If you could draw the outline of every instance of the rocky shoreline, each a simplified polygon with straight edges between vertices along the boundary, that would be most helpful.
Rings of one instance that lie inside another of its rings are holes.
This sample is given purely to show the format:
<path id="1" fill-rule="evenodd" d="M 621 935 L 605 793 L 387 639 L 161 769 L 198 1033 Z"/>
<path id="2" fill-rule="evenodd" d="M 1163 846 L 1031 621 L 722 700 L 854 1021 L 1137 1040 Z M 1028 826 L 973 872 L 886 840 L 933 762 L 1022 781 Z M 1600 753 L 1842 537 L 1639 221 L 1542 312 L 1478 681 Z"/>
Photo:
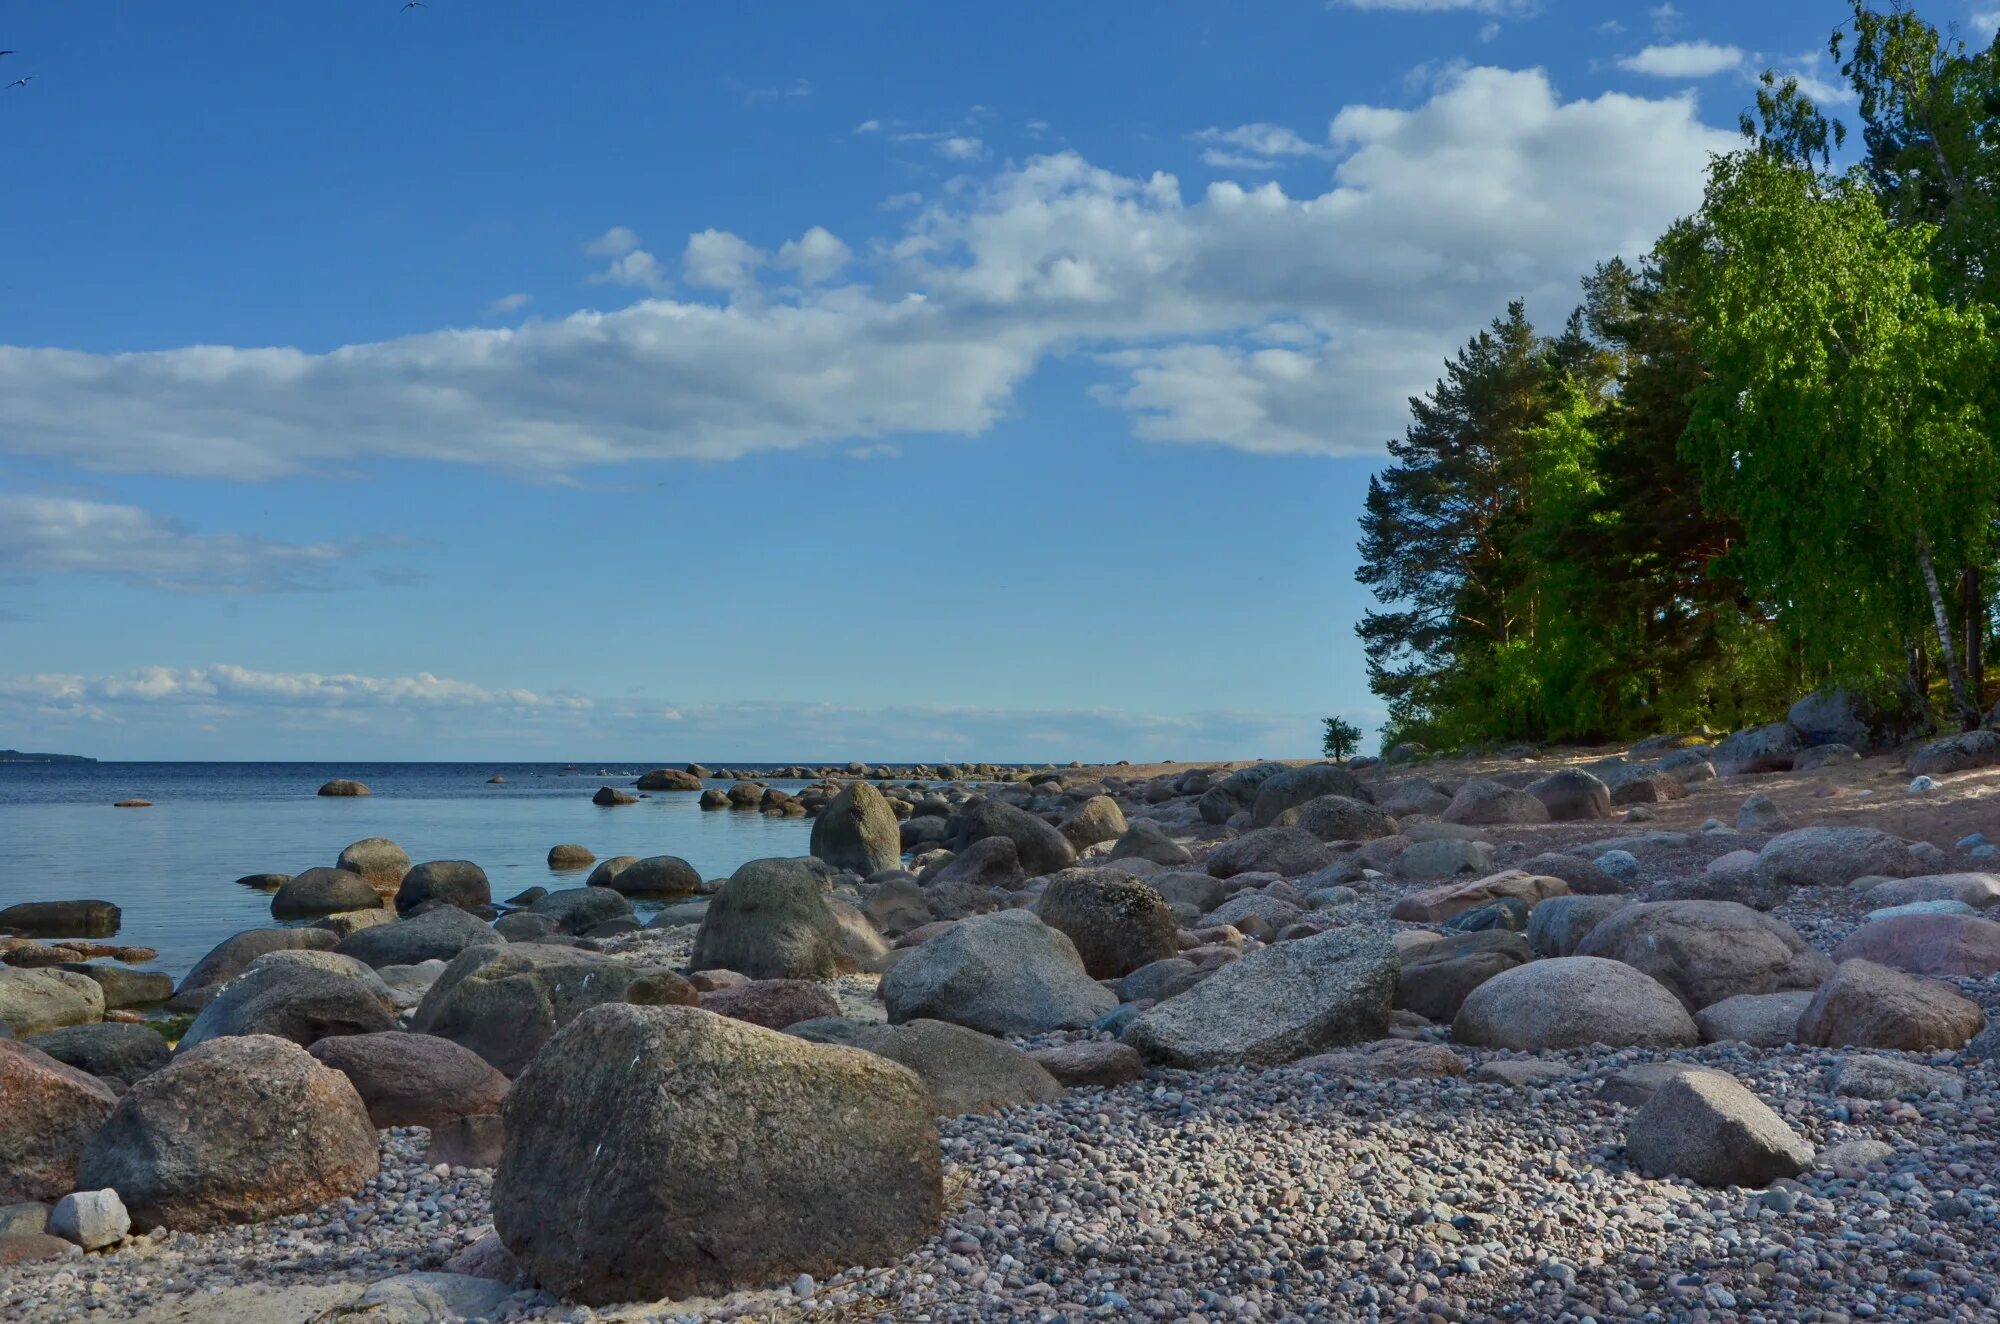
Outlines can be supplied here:
<path id="1" fill-rule="evenodd" d="M 476 863 L 409 860 L 392 842 L 355 842 L 328 868 L 241 881 L 271 891 L 278 926 L 229 939 L 169 991 L 116 965 L 115 918 L 71 902 L 1 917 L 0 1023 L 0 1278 L 0 1318 L 29 1320 L 1083 1320 L 1497 1319 L 1794 1320 L 2000 1319 L 2000 876 L 1984 874 L 2000 733 L 1865 755 L 1781 723 L 1714 743 L 1685 737 L 1626 750 L 1433 758 L 1405 749 L 1392 764 L 983 770 L 1006 780 L 865 779 L 858 764 L 795 796 L 736 779 L 718 807 L 813 817 L 812 853 L 706 881 L 671 856 L 600 861 L 576 844 L 551 850 L 552 887 L 496 903 Z M 703 793 L 694 768 L 648 773 L 653 794 Z M 647 926 L 632 917 L 634 897 L 667 903 Z"/>

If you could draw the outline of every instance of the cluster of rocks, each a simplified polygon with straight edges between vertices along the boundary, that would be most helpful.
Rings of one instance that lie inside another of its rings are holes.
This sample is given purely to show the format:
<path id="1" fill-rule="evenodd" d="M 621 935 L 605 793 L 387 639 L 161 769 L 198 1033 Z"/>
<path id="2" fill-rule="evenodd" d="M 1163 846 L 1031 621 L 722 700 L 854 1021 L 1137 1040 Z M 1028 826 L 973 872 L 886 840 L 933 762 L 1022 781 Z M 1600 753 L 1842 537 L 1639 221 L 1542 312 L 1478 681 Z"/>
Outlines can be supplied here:
<path id="1" fill-rule="evenodd" d="M 1788 743 L 1767 727 L 1757 739 L 1675 740 L 1582 765 L 1450 767 L 1407 751 L 1376 766 L 1258 764 L 1134 777 L 1116 769 L 1042 770 L 1004 781 L 878 782 L 866 768 L 789 798 L 814 819 L 810 857 L 751 861 L 713 881 L 674 856 L 598 860 L 582 845 L 552 848 L 552 870 L 592 870 L 583 884 L 496 900 L 471 861 L 413 862 L 389 841 L 355 842 L 328 868 L 242 880 L 270 891 L 277 926 L 232 936 L 183 977 L 169 1004 L 194 1016 L 172 1043 L 150 1026 L 112 1023 L 98 981 L 56 963 L 0 969 L 0 1140 L 1 1199 L 33 1204 L 0 1240 L 0 1303 L 62 1313 L 79 1253 L 122 1282 L 177 1244 L 190 1256 L 365 1206 L 384 1190 L 384 1155 L 421 1145 L 426 1172 L 492 1171 L 436 1234 L 358 1269 L 393 1283 L 430 1270 L 486 1317 L 660 1302 L 648 1319 L 780 1311 L 843 1318 L 1680 1317 L 1978 1316 L 2000 1303 L 2000 1028 L 2000 877 L 1966 869 L 1943 848 L 1856 823 L 1792 826 L 1801 809 L 1754 795 L 1744 751 Z M 1693 800 L 1728 811 L 1689 831 L 1647 827 Z M 730 777 L 724 801 L 772 813 L 756 780 Z M 332 1252 L 294 1291 L 334 1291 L 344 1262 Z M 1787 773 L 1809 748 L 1795 711 Z M 665 904 L 643 925 L 633 898 Z"/>

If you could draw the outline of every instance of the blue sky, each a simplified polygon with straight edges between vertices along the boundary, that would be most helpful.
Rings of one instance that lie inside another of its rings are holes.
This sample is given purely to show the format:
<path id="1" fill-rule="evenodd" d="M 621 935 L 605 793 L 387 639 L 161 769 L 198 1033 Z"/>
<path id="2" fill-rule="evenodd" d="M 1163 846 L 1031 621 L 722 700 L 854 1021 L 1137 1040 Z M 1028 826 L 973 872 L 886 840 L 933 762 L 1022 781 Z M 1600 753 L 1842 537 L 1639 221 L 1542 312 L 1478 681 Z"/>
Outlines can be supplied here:
<path id="1" fill-rule="evenodd" d="M 1352 627 L 1369 600 L 1352 578 L 1359 499 L 1413 392 L 1511 296 L 1553 326 L 1591 263 L 1644 245 L 1697 201 L 1706 154 L 1726 148 L 1761 67 L 1832 84 L 1824 43 L 1845 5 L 1392 0 L 1283 4 L 738 5 L 371 3 L 9 6 L 0 141 L 0 744 L 139 758 L 1205 758 L 1312 754 L 1324 713 L 1379 723 Z M 1926 15 L 1990 33 L 1983 5 L 1931 0 Z"/>

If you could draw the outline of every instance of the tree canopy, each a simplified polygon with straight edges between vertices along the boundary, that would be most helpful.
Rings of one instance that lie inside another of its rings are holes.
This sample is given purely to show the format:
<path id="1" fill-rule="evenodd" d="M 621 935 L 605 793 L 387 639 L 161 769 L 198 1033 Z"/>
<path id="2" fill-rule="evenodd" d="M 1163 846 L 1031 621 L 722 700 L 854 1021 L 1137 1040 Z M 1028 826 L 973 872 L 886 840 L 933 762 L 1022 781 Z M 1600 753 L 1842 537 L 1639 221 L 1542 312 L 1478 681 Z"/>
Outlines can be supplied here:
<path id="1" fill-rule="evenodd" d="M 1802 691 L 1833 683 L 1919 705 L 1935 695 L 1962 724 L 1980 721 L 2000 483 L 1995 390 L 2000 291 L 2000 53 L 1967 50 L 1900 5 L 1885 11 L 1856 0 L 1853 19 L 1829 43 L 1857 94 L 1865 159 L 1839 169 L 1847 134 L 1791 81 L 1766 75 L 1744 123 L 1744 148 L 1713 160 L 1701 209 L 1672 227 L 1637 268 L 1613 258 L 1584 278 L 1581 304 L 1554 337 L 1537 332 L 1519 301 L 1458 351 L 1431 392 L 1412 400 L 1411 422 L 1367 492 L 1358 576 L 1382 604 L 1360 623 L 1371 684 L 1390 710 L 1384 740 L 1586 739 L 1770 719 Z"/>

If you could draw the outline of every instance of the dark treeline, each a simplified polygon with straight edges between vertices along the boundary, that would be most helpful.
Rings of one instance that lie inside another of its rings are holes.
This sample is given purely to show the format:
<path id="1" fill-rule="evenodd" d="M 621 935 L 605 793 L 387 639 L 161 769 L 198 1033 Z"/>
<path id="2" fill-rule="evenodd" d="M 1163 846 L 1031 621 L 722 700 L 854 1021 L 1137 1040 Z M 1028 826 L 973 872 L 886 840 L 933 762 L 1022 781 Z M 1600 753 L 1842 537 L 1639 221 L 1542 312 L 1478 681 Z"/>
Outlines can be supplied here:
<path id="1" fill-rule="evenodd" d="M 1858 94 L 1861 162 L 1836 171 L 1847 134 L 1791 82 L 1765 74 L 1740 152 L 1713 160 L 1702 209 L 1670 228 L 1638 268 L 1609 260 L 1584 279 L 1582 303 L 1554 335 L 1531 326 L 1518 302 L 1463 346 L 1431 393 L 1412 400 L 1412 421 L 1367 495 L 1359 574 L 1384 607 L 1361 622 L 1372 686 L 1390 708 L 1384 744 L 1411 738 L 1444 746 L 1491 739 L 1582 740 L 1771 720 L 1802 692 L 1837 683 L 1884 713 L 1978 724 L 1986 662 L 1995 648 L 1996 520 L 2000 520 L 2000 262 L 2000 45 L 1975 51 L 1902 5 L 1886 10 L 1855 0 L 1853 18 L 1832 35 L 1833 53 Z"/>

